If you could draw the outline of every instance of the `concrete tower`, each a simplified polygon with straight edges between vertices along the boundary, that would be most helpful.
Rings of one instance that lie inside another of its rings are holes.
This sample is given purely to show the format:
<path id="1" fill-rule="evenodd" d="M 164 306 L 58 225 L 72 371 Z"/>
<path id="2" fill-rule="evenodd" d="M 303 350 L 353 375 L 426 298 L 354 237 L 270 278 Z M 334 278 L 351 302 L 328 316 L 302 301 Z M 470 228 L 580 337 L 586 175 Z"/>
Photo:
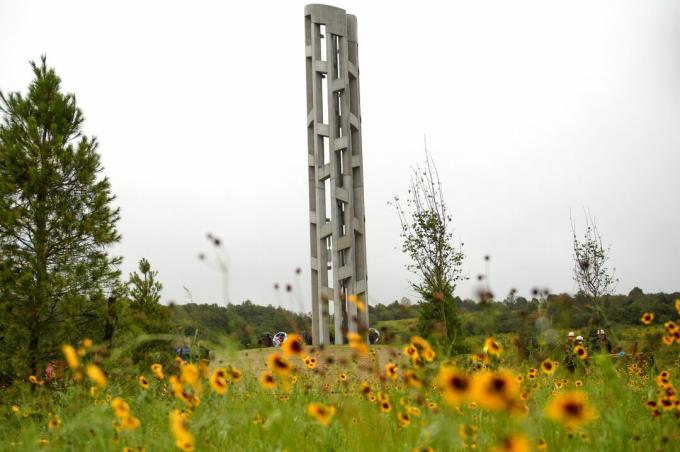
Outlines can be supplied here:
<path id="1" fill-rule="evenodd" d="M 346 331 L 363 332 L 368 326 L 368 311 L 363 178 L 357 30 L 357 18 L 336 7 L 314 4 L 305 6 L 305 22 L 309 196 L 310 225 L 313 344 L 329 344 L 329 306 L 332 301 L 335 324 L 335 344 L 343 344 Z M 348 295 L 355 295 L 366 304 L 366 311 L 358 312 L 356 305 L 347 301 Z"/>

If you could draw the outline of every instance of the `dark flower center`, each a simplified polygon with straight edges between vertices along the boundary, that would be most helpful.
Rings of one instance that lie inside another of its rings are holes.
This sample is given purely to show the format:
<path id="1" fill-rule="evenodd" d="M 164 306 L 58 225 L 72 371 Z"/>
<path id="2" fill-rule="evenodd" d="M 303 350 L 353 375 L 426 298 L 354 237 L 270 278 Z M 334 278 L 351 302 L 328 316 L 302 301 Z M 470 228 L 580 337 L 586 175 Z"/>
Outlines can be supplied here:
<path id="1" fill-rule="evenodd" d="M 564 405 L 564 410 L 569 416 L 574 417 L 580 417 L 583 413 L 583 405 L 579 403 L 575 402 L 569 402 Z"/>
<path id="2" fill-rule="evenodd" d="M 503 392 L 506 387 L 507 383 L 504 379 L 500 378 L 495 378 L 492 380 L 491 389 L 495 392 Z"/>
<path id="3" fill-rule="evenodd" d="M 469 386 L 469 382 L 467 378 L 462 378 L 459 376 L 454 376 L 450 379 L 449 383 L 451 387 L 458 391 L 465 391 Z"/>

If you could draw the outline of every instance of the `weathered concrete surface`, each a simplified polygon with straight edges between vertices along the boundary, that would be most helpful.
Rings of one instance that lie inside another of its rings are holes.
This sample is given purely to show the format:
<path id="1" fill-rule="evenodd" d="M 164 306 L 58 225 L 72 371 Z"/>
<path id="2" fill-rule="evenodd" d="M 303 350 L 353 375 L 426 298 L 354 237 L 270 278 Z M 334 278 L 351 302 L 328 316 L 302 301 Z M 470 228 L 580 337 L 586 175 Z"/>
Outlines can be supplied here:
<path id="1" fill-rule="evenodd" d="M 307 115 L 309 191 L 313 340 L 314 344 L 329 344 L 329 305 L 333 302 L 335 322 L 335 344 L 344 343 L 346 331 L 364 331 L 368 326 L 368 308 L 362 312 L 357 311 L 356 305 L 347 301 L 348 295 L 355 295 L 367 305 L 367 284 L 363 179 L 357 26 L 356 16 L 349 15 L 342 9 L 326 5 L 313 4 L 305 6 L 305 45 L 307 88 Z"/>

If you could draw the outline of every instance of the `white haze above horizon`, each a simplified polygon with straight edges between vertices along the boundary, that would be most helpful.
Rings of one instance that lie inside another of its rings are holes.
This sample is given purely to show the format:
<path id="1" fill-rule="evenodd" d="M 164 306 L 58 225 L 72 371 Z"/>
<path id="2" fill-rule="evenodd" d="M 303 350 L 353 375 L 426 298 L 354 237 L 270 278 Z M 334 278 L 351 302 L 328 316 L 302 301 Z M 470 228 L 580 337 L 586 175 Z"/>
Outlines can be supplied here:
<path id="1" fill-rule="evenodd" d="M 351 1 L 333 3 L 358 17 L 359 32 L 369 291 L 370 303 L 388 303 L 405 296 L 417 300 L 408 285 L 407 258 L 400 252 L 399 221 L 388 201 L 407 192 L 410 166 L 423 161 L 423 136 L 437 165 L 454 222 L 456 238 L 465 243 L 464 271 L 471 279 L 459 285 L 457 295 L 475 298 L 478 274 L 486 271 L 483 255 L 490 255 L 489 276 L 492 291 L 501 299 L 512 288 L 529 297 L 533 286 L 573 294 L 577 288 L 572 278 L 570 212 L 582 229 L 584 208 L 592 214 L 610 250 L 622 294 L 637 286 L 648 292 L 680 290 L 680 3 L 673 1 L 498 1 L 419 2 Z M 279 305 L 296 310 L 310 311 L 303 1 L 230 2 L 122 1 L 117 2 L 0 0 L 0 91 L 25 91 L 32 78 L 29 63 L 44 53 L 63 81 L 63 90 L 75 93 L 86 118 L 85 132 L 98 138 L 104 167 L 120 207 L 122 241 L 112 251 L 124 257 L 124 275 L 133 270 L 140 258 L 147 257 L 164 285 L 163 302 L 189 302 L 185 287 L 197 303 L 225 303 L 220 273 L 196 257 L 202 252 L 212 261 L 215 251 L 205 236 L 208 231 L 221 239 L 228 254 L 229 301 Z M 293 295 L 273 290 L 274 283 L 294 285 Z"/>

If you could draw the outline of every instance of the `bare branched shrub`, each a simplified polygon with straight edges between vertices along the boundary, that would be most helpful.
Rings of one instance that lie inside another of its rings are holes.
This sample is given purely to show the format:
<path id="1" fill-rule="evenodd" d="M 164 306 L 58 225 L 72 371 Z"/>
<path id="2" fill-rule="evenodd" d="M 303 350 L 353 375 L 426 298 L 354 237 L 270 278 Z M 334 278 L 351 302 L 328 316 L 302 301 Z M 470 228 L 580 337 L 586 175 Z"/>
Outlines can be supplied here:
<path id="1" fill-rule="evenodd" d="M 442 191 L 442 186 L 437 169 L 428 151 L 423 166 L 418 165 L 412 168 L 409 189 L 404 205 L 398 196 L 394 196 L 394 203 L 401 225 L 402 251 L 410 257 L 411 261 L 406 268 L 417 276 L 417 281 L 411 281 L 412 288 L 421 296 L 423 303 L 421 311 L 421 329 L 433 329 L 449 342 L 455 339 L 455 331 L 460 328 L 456 316 L 453 295 L 457 282 L 465 279 L 462 270 L 464 255 L 462 251 L 462 243 L 457 246 L 454 242 L 452 230 L 452 217 L 448 210 Z"/>
<path id="2" fill-rule="evenodd" d="M 582 293 L 590 298 L 596 311 L 596 322 L 598 325 L 601 321 L 602 302 L 605 297 L 612 294 L 619 280 L 615 276 L 615 268 L 609 268 L 609 262 L 611 245 L 604 245 L 596 224 L 592 216 L 587 212 L 585 216 L 586 228 L 582 239 L 577 238 L 575 223 L 571 217 L 571 223 L 573 242 L 574 280 Z"/>

